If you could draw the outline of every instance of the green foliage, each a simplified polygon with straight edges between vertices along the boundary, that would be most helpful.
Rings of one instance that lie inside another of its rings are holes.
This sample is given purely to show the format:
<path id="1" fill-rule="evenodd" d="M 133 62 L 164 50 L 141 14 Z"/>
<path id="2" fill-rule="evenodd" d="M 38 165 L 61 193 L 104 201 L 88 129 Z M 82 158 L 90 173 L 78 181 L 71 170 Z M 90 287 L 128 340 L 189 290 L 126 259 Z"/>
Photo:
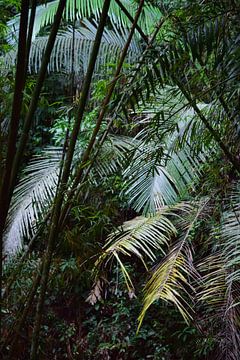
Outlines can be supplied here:
<path id="1" fill-rule="evenodd" d="M 82 179 L 76 184 L 76 195 L 61 232 L 52 261 L 41 345 L 42 358 L 127 359 L 210 359 L 214 357 L 237 360 L 239 356 L 240 333 L 239 220 L 239 67 L 239 4 L 235 1 L 195 1 L 153 1 L 146 4 L 139 24 L 148 36 L 164 15 L 164 22 L 151 46 L 147 46 L 136 32 L 117 85 L 88 162 L 84 164 Z M 5 236 L 12 245 L 29 240 L 41 227 L 43 218 L 51 208 L 57 186 L 63 146 L 71 134 L 91 48 L 94 39 L 102 1 L 76 1 L 78 13 L 74 14 L 74 2 L 69 0 L 62 25 L 49 66 L 49 75 L 41 106 L 42 114 L 37 116 L 30 148 L 34 154 L 43 154 L 29 161 L 15 190 Z M 112 1 L 89 97 L 89 105 L 82 122 L 64 200 L 68 205 L 68 195 L 72 190 L 76 172 L 95 126 L 97 117 L 110 85 L 112 75 L 129 31 L 130 22 Z M 4 306 L 6 329 L 12 325 L 25 296 L 29 293 L 45 243 L 46 226 L 34 247 L 35 255 L 30 255 L 21 268 L 10 295 Z M 30 71 L 37 72 L 47 39 L 48 26 L 52 23 L 58 1 L 53 1 L 38 7 L 34 33 L 40 35 L 34 39 L 30 57 Z M 0 90 L 3 100 L 1 107 L 1 126 L 9 119 L 13 89 L 13 78 L 10 67 L 9 73 L 0 79 Z M 52 148 L 49 159 L 39 149 L 42 137 L 47 144 L 60 146 L 61 150 Z M 23 114 L 28 107 L 34 80 L 29 79 L 25 92 Z M 8 264 L 4 281 L 17 269 L 17 258 Z M 35 307 L 34 301 L 24 332 L 29 332 Z M 124 0 L 132 16 L 138 3 Z M 61 71 L 62 83 L 58 86 L 52 73 Z M 13 48 L 7 55 L 10 63 L 16 54 Z M 18 17 L 9 22 L 9 29 L 18 23 Z M 94 262 L 94 286 L 90 292 Z M 43 119 L 45 113 L 48 120 L 47 126 Z M 100 136 L 109 131 L 105 139 Z"/>
<path id="2" fill-rule="evenodd" d="M 142 328 L 138 334 L 136 334 L 136 325 L 135 321 L 139 308 L 139 303 L 129 299 L 127 293 L 121 290 L 121 287 L 115 290 L 110 299 L 94 306 L 94 310 L 89 311 L 89 319 L 84 321 L 83 326 L 87 332 L 86 343 L 86 359 L 100 359 L 107 357 L 117 359 L 137 359 L 142 360 L 147 359 L 170 359 L 170 355 L 168 346 L 164 344 L 164 340 L 163 330 L 158 322 L 154 320 L 147 323 Z"/>

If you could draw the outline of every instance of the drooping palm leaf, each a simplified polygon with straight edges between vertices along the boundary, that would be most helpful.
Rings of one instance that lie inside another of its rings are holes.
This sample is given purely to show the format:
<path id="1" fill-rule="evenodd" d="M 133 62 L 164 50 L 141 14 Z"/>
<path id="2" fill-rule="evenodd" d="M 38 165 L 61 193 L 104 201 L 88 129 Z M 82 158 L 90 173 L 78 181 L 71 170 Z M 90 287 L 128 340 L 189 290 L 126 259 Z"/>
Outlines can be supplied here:
<path id="1" fill-rule="evenodd" d="M 48 67 L 48 72 L 58 72 L 62 71 L 70 74 L 72 70 L 77 74 L 83 76 L 86 72 L 93 43 L 95 38 L 97 27 L 96 22 L 91 22 L 85 19 L 80 27 L 76 29 L 73 38 L 73 31 L 70 27 L 66 31 L 61 31 L 57 36 Z M 101 46 L 95 69 L 96 73 L 103 69 L 106 73 L 106 66 L 116 62 L 123 46 L 128 35 L 128 31 L 123 29 L 118 30 L 114 28 L 111 30 L 105 28 L 103 35 Z M 48 36 L 40 36 L 33 41 L 29 57 L 29 71 L 35 73 L 39 70 L 41 63 L 43 54 L 48 40 Z M 140 45 L 133 38 L 126 60 L 127 62 L 132 63 L 137 59 L 141 51 Z M 15 64 L 17 53 L 16 49 L 14 48 L 6 54 L 5 59 L 6 66 L 14 66 Z"/>
<path id="2" fill-rule="evenodd" d="M 205 322 L 209 321 L 213 325 L 217 328 L 217 332 L 216 341 L 218 344 L 219 349 L 217 354 L 220 359 L 226 359 L 237 360 L 240 349 L 239 345 L 240 343 L 239 329 L 240 309 L 239 304 L 236 303 L 236 298 L 239 299 L 240 289 L 239 284 L 238 284 L 228 280 L 232 277 L 232 271 L 235 269 L 227 266 L 225 257 L 223 251 L 219 251 L 204 259 L 199 265 L 198 268 L 202 275 L 201 281 L 198 286 L 199 288 L 197 295 L 199 302 L 204 305 Z"/>
<path id="3" fill-rule="evenodd" d="M 168 207 L 162 207 L 160 211 L 151 217 L 140 216 L 133 219 L 134 220 L 127 221 L 115 232 L 109 235 L 107 242 L 103 250 L 103 254 L 99 259 L 97 263 L 97 267 L 100 267 L 104 265 L 113 257 L 118 261 L 123 272 L 129 290 L 133 288 L 133 286 L 129 275 L 125 267 L 120 258 L 120 254 L 127 256 L 135 255 L 141 259 L 145 265 L 144 256 L 152 261 L 157 258 L 154 251 L 159 250 L 164 254 L 172 237 L 176 236 L 176 229 L 172 222 L 169 218 L 173 213 L 172 209 Z"/>
<path id="4" fill-rule="evenodd" d="M 187 203 L 179 203 L 172 207 L 167 206 L 163 207 L 153 216 L 148 217 L 140 216 L 126 222 L 115 232 L 110 235 L 103 250 L 103 254 L 99 259 L 97 263 L 97 268 L 100 268 L 110 261 L 110 259 L 115 258 L 120 266 L 126 281 L 129 290 L 133 290 L 133 284 L 126 268 L 121 259 L 120 255 L 129 256 L 134 255 L 141 259 L 145 266 L 145 258 L 151 261 L 156 260 L 156 254 L 159 252 L 165 255 L 169 247 L 171 242 L 177 235 L 177 230 L 174 224 L 174 219 L 180 219 L 183 215 L 187 216 L 191 213 L 193 209 L 191 205 Z M 184 227 L 187 226 L 185 222 Z"/>
<path id="5" fill-rule="evenodd" d="M 211 321 L 215 326 L 217 330 L 216 342 L 218 343 L 219 349 L 218 355 L 220 359 L 230 359 L 237 360 L 240 349 L 240 335 L 239 337 L 240 330 L 239 326 L 240 316 L 240 304 L 239 300 L 240 292 L 239 259 L 240 259 L 239 241 L 240 237 L 239 206 L 239 182 L 232 184 L 226 193 L 226 197 L 223 201 L 223 209 L 219 223 L 214 226 L 212 233 L 212 240 L 214 243 L 212 253 L 201 261 L 198 268 L 202 275 L 202 279 L 199 285 L 198 297 L 199 301 L 204 307 L 204 311 L 206 314 L 206 321 Z"/>
<path id="6" fill-rule="evenodd" d="M 144 291 L 143 308 L 139 317 L 139 327 L 140 327 L 147 310 L 155 301 L 160 299 L 164 301 L 173 303 L 177 308 L 187 323 L 191 320 L 193 313 L 193 309 L 191 305 L 192 301 L 191 295 L 194 291 L 193 284 L 198 280 L 199 276 L 193 263 L 193 248 L 190 239 L 190 235 L 203 211 L 208 200 L 205 200 L 201 203 L 187 209 L 186 208 L 184 213 L 178 215 L 179 219 L 176 225 L 179 234 L 179 238 L 167 255 L 163 258 L 158 266 L 154 269 L 152 274 L 145 287 Z"/>
<path id="7" fill-rule="evenodd" d="M 220 235 L 224 242 L 224 251 L 226 263 L 226 269 L 230 270 L 230 273 L 227 278 L 227 282 L 231 283 L 231 282 L 240 284 L 240 266 L 239 268 L 240 260 L 240 209 L 239 205 L 233 205 L 231 210 L 225 211 L 222 216 L 221 229 Z"/>
<path id="8" fill-rule="evenodd" d="M 193 311 L 189 303 L 184 297 L 186 294 L 190 299 L 190 291 L 191 287 L 188 279 L 195 279 L 192 261 L 192 254 L 188 246 L 184 246 L 180 243 L 176 245 L 153 273 L 144 290 L 145 294 L 144 299 L 144 305 L 141 313 L 139 317 L 139 325 L 140 327 L 147 310 L 155 301 L 160 299 L 174 304 L 180 312 L 187 323 L 192 317 L 192 313 Z"/>
<path id="9" fill-rule="evenodd" d="M 35 157 L 25 169 L 23 178 L 15 189 L 9 215 L 8 224 L 5 234 L 5 253 L 15 253 L 22 247 L 23 239 L 29 239 L 36 231 L 38 223 L 42 220 L 52 201 L 56 189 L 61 153 L 60 148 L 50 148 L 44 152 L 41 157 Z"/>

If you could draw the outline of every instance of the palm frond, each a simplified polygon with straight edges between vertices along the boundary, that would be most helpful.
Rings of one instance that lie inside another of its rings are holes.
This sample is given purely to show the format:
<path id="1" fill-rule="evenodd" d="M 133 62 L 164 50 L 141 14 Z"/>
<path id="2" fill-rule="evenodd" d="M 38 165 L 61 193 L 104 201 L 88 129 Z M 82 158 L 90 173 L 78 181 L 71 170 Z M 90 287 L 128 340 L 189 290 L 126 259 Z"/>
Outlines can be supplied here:
<path id="1" fill-rule="evenodd" d="M 226 359 L 237 360 L 240 349 L 239 345 L 240 343 L 239 329 L 240 309 L 239 305 L 235 300 L 239 298 L 240 290 L 239 284 L 229 281 L 229 275 L 231 278 L 231 269 L 227 268 L 224 254 L 220 250 L 204 259 L 198 266 L 199 270 L 203 275 L 199 284 L 199 291 L 197 295 L 199 302 L 203 304 L 206 321 L 210 321 L 212 325 L 216 326 L 217 332 L 216 339 L 219 348 L 218 353 L 218 357 L 221 359 Z"/>
<path id="2" fill-rule="evenodd" d="M 140 216 L 124 223 L 123 226 L 109 236 L 103 252 L 96 264 L 97 269 L 98 269 L 106 265 L 111 259 L 115 258 L 119 264 L 124 276 L 129 291 L 133 290 L 133 285 L 127 270 L 120 257 L 120 255 L 129 257 L 128 256 L 136 255 L 141 260 L 146 268 L 145 258 L 151 261 L 156 260 L 157 253 L 161 252 L 164 256 L 169 248 L 171 241 L 177 236 L 177 229 L 174 224 L 174 219 L 179 221 L 183 215 L 183 217 L 188 216 L 193 211 L 193 207 L 187 203 L 180 203 L 172 207 L 162 207 L 154 216 L 148 217 Z M 183 227 L 187 226 L 185 222 Z"/>
<path id="3" fill-rule="evenodd" d="M 198 301 L 206 302 L 209 305 L 216 309 L 220 302 L 222 307 L 222 302 L 225 296 L 226 288 L 226 270 L 224 264 L 224 260 L 221 252 L 216 252 L 218 253 L 211 254 L 198 264 L 198 268 L 202 275 L 201 283 L 199 285 L 200 290 L 198 293 Z"/>
<path id="4" fill-rule="evenodd" d="M 155 301 L 160 299 L 167 302 L 173 302 L 187 323 L 192 317 L 192 308 L 184 297 L 184 293 L 190 298 L 189 288 L 191 290 L 191 286 L 189 282 L 189 278 L 195 279 L 192 261 L 192 254 L 188 246 L 183 247 L 181 243 L 178 243 L 171 251 L 154 272 L 144 289 L 145 296 L 144 297 L 144 305 L 141 313 L 139 317 L 139 327 L 141 326 L 144 316 L 148 309 Z"/>
<path id="5" fill-rule="evenodd" d="M 89 19 L 92 18 L 98 20 L 103 6 L 103 0 L 76 0 L 76 10 L 75 7 L 74 0 L 67 0 L 66 7 L 64 14 L 64 19 L 67 23 L 76 20 L 80 21 L 85 18 Z M 33 40 L 38 35 L 40 30 L 46 26 L 52 24 L 53 22 L 59 1 L 55 0 L 47 3 L 46 5 L 41 5 L 37 6 L 33 34 Z M 141 29 L 149 35 L 154 25 L 161 17 L 161 13 L 159 9 L 147 3 L 139 20 L 139 25 Z M 130 28 L 131 23 L 126 15 L 125 15 L 114 0 L 110 3 L 109 16 L 111 23 L 120 28 Z M 10 43 L 14 44 L 18 35 L 19 27 L 19 15 L 18 15 L 8 22 L 9 33 L 8 40 Z M 128 0 L 121 0 L 122 4 L 126 7 L 129 13 L 134 17 L 137 7 L 136 1 Z"/>
<path id="6" fill-rule="evenodd" d="M 100 180 L 101 181 L 107 177 L 119 171 L 123 168 L 126 161 L 126 155 L 133 151 L 135 148 L 135 143 L 133 138 L 129 137 L 109 134 L 101 148 L 95 161 L 94 164 L 91 175 L 91 179 L 92 183 L 96 183 Z"/>
<path id="7" fill-rule="evenodd" d="M 215 247 L 217 251 L 205 258 L 199 265 L 199 270 L 202 274 L 202 279 L 198 296 L 199 300 L 204 306 L 207 315 L 212 322 L 216 323 L 217 333 L 216 339 L 219 346 L 219 359 L 226 359 L 237 360 L 240 349 L 239 323 L 240 319 L 240 304 L 239 300 L 240 292 L 240 279 L 239 262 L 240 256 L 239 237 L 240 239 L 239 202 L 240 198 L 239 193 L 239 183 L 237 182 L 230 187 L 225 200 L 222 214 L 219 225 L 215 226 L 213 230 L 213 237 L 216 243 Z"/>
<path id="8" fill-rule="evenodd" d="M 224 251 L 226 262 L 226 269 L 231 270 L 230 274 L 227 278 L 227 282 L 240 282 L 240 269 L 239 265 L 240 261 L 240 212 L 239 204 L 233 206 L 232 210 L 230 210 L 223 212 L 220 231 L 220 235 L 224 243 Z"/>
<path id="9" fill-rule="evenodd" d="M 149 217 L 139 216 L 131 220 L 125 222 L 118 231 L 112 234 L 108 237 L 106 245 L 104 247 L 104 257 L 120 252 L 125 255 L 133 254 L 141 258 L 145 255 L 151 260 L 154 260 L 156 257 L 150 248 L 161 249 L 164 253 L 163 245 L 167 245 L 170 238 L 177 232 L 172 222 L 167 217 L 172 214 L 170 208 L 162 208 L 155 216 Z"/>
<path id="10" fill-rule="evenodd" d="M 58 174 L 61 156 L 61 152 L 59 148 L 49 148 L 43 152 L 42 156 L 38 156 L 33 159 L 25 169 L 23 178 L 17 186 L 14 192 L 13 200 L 11 204 L 7 227 L 5 232 L 4 247 L 4 253 L 15 253 L 22 248 L 24 238 L 25 239 L 29 239 L 35 232 L 38 224 L 43 218 L 51 203 L 54 196 L 57 184 Z"/>
<path id="11" fill-rule="evenodd" d="M 58 72 L 62 71 L 68 73 L 75 72 L 76 74 L 84 76 L 86 72 L 92 47 L 95 37 L 97 29 L 97 25 L 96 21 L 89 21 L 85 19 L 81 21 L 81 27 L 76 29 L 73 37 L 73 30 L 69 27 L 65 30 L 60 32 L 57 36 L 48 67 L 48 72 Z M 105 28 L 98 58 L 95 69 L 96 73 L 102 70 L 106 71 L 106 65 L 116 62 L 128 36 L 128 30 L 122 29 L 117 30 L 114 26 L 112 30 Z M 48 40 L 48 36 L 38 36 L 32 43 L 29 59 L 29 65 L 28 69 L 30 73 L 37 73 L 40 67 L 43 54 Z M 125 62 L 133 63 L 137 58 L 141 52 L 141 48 L 135 37 L 131 43 L 127 57 Z M 14 66 L 16 61 L 17 52 L 16 46 L 5 55 L 4 63 L 7 67 Z"/>
<path id="12" fill-rule="evenodd" d="M 204 201 L 197 206 L 188 208 L 188 213 L 179 214 L 179 222 L 177 226 L 178 232 L 181 234 L 179 239 L 160 263 L 154 270 L 144 289 L 143 308 L 139 317 L 139 328 L 148 309 L 155 301 L 160 299 L 164 301 L 173 303 L 177 308 L 187 323 L 192 319 L 193 311 L 191 304 L 192 301 L 191 294 L 195 291 L 192 285 L 200 278 L 193 264 L 193 252 L 190 238 L 191 233 L 194 228 L 206 205 L 207 201 Z"/>
<path id="13" fill-rule="evenodd" d="M 162 121 L 157 120 L 152 116 L 146 126 L 145 122 L 145 129 L 136 136 L 137 149 L 133 155 L 130 164 L 124 173 L 127 184 L 127 193 L 129 197 L 129 202 L 136 211 L 154 212 L 164 205 L 169 205 L 188 198 L 189 192 L 193 190 L 201 174 L 201 167 L 210 153 L 202 147 L 196 149 L 195 144 L 195 138 L 185 134 L 183 135 L 188 137 L 188 141 L 182 142 L 180 138 L 181 127 L 193 119 L 197 121 L 193 114 L 190 118 L 188 110 L 187 114 L 180 113 L 168 124 L 167 120 L 164 116 Z M 181 123 L 177 120 L 181 116 Z M 151 133 L 155 136 L 152 138 Z"/>
<path id="14" fill-rule="evenodd" d="M 155 215 L 150 217 L 140 216 L 126 222 L 115 232 L 109 235 L 107 242 L 103 249 L 103 254 L 99 259 L 97 263 L 97 269 L 104 265 L 104 266 L 113 258 L 115 258 L 119 264 L 125 276 L 126 283 L 130 291 L 133 286 L 129 275 L 125 267 L 120 258 L 120 255 L 129 256 L 134 255 L 141 259 L 141 260 L 146 268 L 144 257 L 152 261 L 156 259 L 156 252 L 159 251 L 163 254 L 165 254 L 168 248 L 172 238 L 176 236 L 177 231 L 172 221 L 172 217 L 175 217 L 178 211 L 188 212 L 191 207 L 188 203 L 182 203 L 184 204 L 179 204 L 174 207 L 162 207 Z"/>

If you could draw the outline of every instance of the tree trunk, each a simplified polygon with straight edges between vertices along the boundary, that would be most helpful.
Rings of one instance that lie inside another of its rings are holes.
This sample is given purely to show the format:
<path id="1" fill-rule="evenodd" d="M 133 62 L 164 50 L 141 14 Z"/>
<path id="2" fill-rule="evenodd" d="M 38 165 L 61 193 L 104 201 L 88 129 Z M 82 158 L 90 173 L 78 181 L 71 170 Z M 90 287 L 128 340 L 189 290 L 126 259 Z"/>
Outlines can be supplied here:
<path id="1" fill-rule="evenodd" d="M 3 233 L 8 210 L 9 198 L 9 185 L 13 161 L 16 151 L 16 145 L 22 105 L 24 85 L 25 85 L 25 70 L 24 72 L 26 62 L 27 40 L 28 15 L 29 9 L 29 0 L 22 0 L 21 7 L 20 23 L 19 34 L 18 51 L 16 72 L 14 93 L 11 118 L 9 129 L 8 141 L 6 159 L 6 163 L 4 168 L 3 179 L 1 184 L 0 195 L 1 212 L 0 213 L 0 264 L 1 262 L 0 269 L 0 332 L 1 330 L 2 291 L 2 269 L 3 247 Z"/>
<path id="2" fill-rule="evenodd" d="M 84 81 L 77 117 L 71 134 L 69 147 L 67 153 L 60 185 L 56 195 L 54 203 L 52 220 L 50 229 L 46 254 L 43 260 L 43 273 L 41 279 L 41 284 L 39 298 L 38 300 L 31 347 L 31 354 L 30 356 L 31 360 L 36 360 L 38 356 L 38 345 L 41 322 L 43 307 L 47 285 L 49 272 L 55 241 L 57 234 L 58 223 L 62 204 L 69 176 L 76 142 L 84 112 L 85 107 L 87 100 L 95 65 L 97 58 L 108 14 L 108 12 L 111 0 L 105 0 L 102 11 L 91 55 L 85 80 Z"/>

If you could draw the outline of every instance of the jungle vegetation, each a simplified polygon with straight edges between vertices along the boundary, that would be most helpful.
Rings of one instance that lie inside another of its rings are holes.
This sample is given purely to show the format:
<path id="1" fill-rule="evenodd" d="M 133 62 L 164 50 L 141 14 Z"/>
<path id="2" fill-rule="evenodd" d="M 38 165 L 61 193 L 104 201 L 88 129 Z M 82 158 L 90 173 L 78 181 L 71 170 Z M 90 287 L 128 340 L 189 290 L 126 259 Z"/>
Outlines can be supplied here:
<path id="1" fill-rule="evenodd" d="M 0 230 L 1 248 L 0 291 L 1 297 L 0 320 L 1 329 L 0 352 L 3 359 L 54 359 L 113 360 L 239 359 L 240 353 L 240 106 L 240 25 L 239 20 L 240 4 L 238 0 L 37 0 L 0 0 L 0 70 Z"/>

